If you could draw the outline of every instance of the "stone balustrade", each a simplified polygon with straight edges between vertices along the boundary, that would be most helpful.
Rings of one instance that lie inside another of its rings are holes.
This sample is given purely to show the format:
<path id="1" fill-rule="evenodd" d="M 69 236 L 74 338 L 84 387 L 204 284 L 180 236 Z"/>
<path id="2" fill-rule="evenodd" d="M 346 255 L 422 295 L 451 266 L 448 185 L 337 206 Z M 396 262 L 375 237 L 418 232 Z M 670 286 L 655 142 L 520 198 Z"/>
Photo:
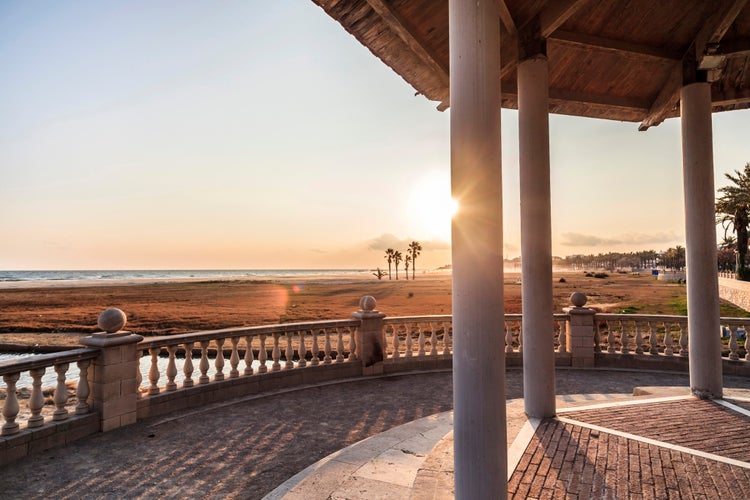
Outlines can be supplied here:
<path id="1" fill-rule="evenodd" d="M 241 396 L 335 380 L 421 369 L 446 369 L 452 366 L 453 328 L 451 315 L 433 315 L 389 318 L 375 309 L 375 299 L 366 295 L 351 319 L 226 329 L 146 338 L 122 331 L 126 317 L 120 310 L 106 310 L 99 319 L 103 332 L 81 339 L 88 348 L 0 362 L 1 394 L 5 393 L 2 411 L 4 421 L 0 438 L 0 465 L 23 456 L 98 431 L 108 431 L 140 419 Z M 603 314 L 585 307 L 586 296 L 577 292 L 572 298 L 574 306 L 552 317 L 551 331 L 558 366 L 644 368 L 687 370 L 688 340 L 687 318 L 683 316 Z M 722 332 L 717 332 L 717 342 L 722 342 L 725 373 L 750 375 L 749 318 L 721 318 Z M 521 314 L 506 314 L 499 334 L 503 336 L 508 366 L 520 366 L 523 347 Z M 16 383 L 21 373 L 28 373 L 32 381 L 25 426 L 18 423 L 19 405 Z M 53 406 L 44 419 L 41 375 L 51 367 L 58 374 Z M 75 382 L 78 404 L 73 411 L 67 407 L 66 383 Z M 65 377 L 69 364 L 77 363 L 80 377 Z M 83 422 L 70 426 L 72 420 Z"/>

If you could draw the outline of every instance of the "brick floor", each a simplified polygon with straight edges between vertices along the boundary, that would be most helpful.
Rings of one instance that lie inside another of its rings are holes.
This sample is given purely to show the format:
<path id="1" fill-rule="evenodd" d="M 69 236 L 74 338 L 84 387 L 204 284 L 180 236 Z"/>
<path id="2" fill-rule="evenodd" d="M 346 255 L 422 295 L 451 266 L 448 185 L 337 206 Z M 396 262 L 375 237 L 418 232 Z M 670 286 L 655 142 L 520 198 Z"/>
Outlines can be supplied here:
<path id="1" fill-rule="evenodd" d="M 750 498 L 750 469 L 618 435 L 555 419 L 544 419 L 537 430 L 508 483 L 509 498 L 636 499 Z M 746 431 L 750 418 L 714 402 L 692 399 L 582 410 L 560 414 L 565 418 L 746 462 L 750 460 L 750 438 Z"/>

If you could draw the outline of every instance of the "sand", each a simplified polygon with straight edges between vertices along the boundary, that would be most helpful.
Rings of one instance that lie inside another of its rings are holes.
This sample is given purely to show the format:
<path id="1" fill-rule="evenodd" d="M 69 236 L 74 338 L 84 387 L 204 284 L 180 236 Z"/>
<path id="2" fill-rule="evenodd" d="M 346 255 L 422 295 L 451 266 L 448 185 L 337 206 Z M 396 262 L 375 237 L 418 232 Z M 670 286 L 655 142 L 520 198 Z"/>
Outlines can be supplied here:
<path id="1" fill-rule="evenodd" d="M 416 280 L 382 280 L 360 275 L 343 275 L 297 279 L 240 279 L 207 281 L 185 280 L 162 282 L 81 283 L 73 286 L 56 283 L 52 286 L 35 283 L 29 287 L 13 286 L 0 289 L 0 349 L 10 344 L 25 346 L 77 346 L 79 337 L 97 331 L 96 322 L 99 312 L 108 307 L 118 307 L 128 314 L 128 330 L 145 335 L 161 335 L 220 328 L 347 318 L 358 308 L 359 299 L 365 294 L 377 298 L 377 308 L 390 316 L 451 314 L 451 277 L 448 273 L 419 274 Z M 589 296 L 589 306 L 604 312 L 635 312 L 645 314 L 679 314 L 679 304 L 685 300 L 685 285 L 657 281 L 648 275 L 614 274 L 604 279 L 585 277 L 583 272 L 555 273 L 554 286 L 555 312 L 569 305 L 570 293 L 581 290 Z M 505 309 L 507 313 L 521 313 L 520 274 L 505 274 Z"/>

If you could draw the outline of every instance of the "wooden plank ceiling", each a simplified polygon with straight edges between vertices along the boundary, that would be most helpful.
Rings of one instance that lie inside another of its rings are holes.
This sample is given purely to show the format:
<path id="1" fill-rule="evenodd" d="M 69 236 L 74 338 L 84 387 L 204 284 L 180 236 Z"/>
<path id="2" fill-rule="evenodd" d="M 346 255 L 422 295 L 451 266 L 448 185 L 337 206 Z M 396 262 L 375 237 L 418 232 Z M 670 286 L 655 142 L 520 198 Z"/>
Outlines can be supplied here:
<path id="1" fill-rule="evenodd" d="M 531 32 L 535 38 L 545 41 L 550 67 L 550 113 L 639 122 L 641 131 L 679 114 L 679 90 L 685 81 L 711 81 L 714 112 L 750 108 L 750 2 L 745 0 L 497 0 L 501 30 L 501 55 L 502 107 L 517 108 L 516 68 L 519 56 L 519 39 L 526 39 Z M 448 0 L 313 0 L 372 52 L 424 96 L 439 103 L 438 110 L 449 107 Z"/>

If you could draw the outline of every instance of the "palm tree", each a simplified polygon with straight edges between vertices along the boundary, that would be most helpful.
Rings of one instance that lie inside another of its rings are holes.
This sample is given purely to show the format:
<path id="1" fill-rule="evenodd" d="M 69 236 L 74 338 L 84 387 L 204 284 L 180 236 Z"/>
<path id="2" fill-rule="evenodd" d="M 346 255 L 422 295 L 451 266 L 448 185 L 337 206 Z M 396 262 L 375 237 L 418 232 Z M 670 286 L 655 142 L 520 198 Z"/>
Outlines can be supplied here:
<path id="1" fill-rule="evenodd" d="M 388 272 L 389 280 L 392 279 L 391 276 L 391 266 L 393 259 L 395 251 L 391 248 L 388 248 L 385 252 L 385 257 L 383 257 L 387 260 L 388 264 Z"/>
<path id="2" fill-rule="evenodd" d="M 746 163 L 743 172 L 735 170 L 734 175 L 726 172 L 725 176 L 734 184 L 719 188 L 721 195 L 717 200 L 716 205 L 717 223 L 721 224 L 725 231 L 725 241 L 727 238 L 727 231 L 731 229 L 736 235 L 737 263 L 736 278 L 742 280 L 750 278 L 745 262 L 748 249 L 748 226 L 750 222 L 750 163 Z"/>
<path id="3" fill-rule="evenodd" d="M 408 272 L 411 260 L 411 256 L 407 250 L 407 253 L 404 259 L 404 263 L 405 273 L 406 278 L 408 281 Z"/>
<path id="4" fill-rule="evenodd" d="M 416 264 L 416 259 L 420 254 L 422 250 L 421 244 L 417 241 L 412 241 L 409 245 L 409 251 L 411 252 L 412 270 L 412 280 L 416 279 L 415 278 Z"/>
<path id="5" fill-rule="evenodd" d="M 402 253 L 399 251 L 395 251 L 393 255 L 393 260 L 395 264 L 395 272 L 396 278 L 398 281 L 398 269 L 399 263 L 403 260 Z"/>

